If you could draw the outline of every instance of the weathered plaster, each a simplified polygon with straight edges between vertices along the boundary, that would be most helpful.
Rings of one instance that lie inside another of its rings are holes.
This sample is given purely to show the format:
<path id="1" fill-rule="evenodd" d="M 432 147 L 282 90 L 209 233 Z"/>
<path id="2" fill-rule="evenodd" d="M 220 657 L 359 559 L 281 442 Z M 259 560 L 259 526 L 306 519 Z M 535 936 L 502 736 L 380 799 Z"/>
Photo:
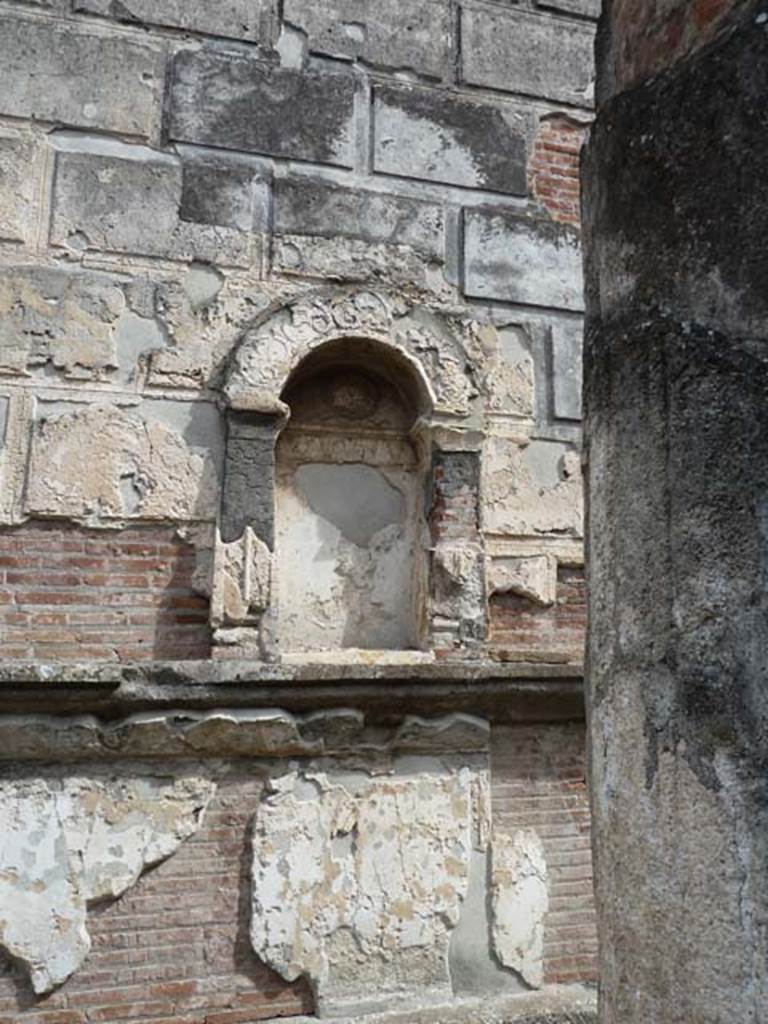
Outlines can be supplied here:
<path id="1" fill-rule="evenodd" d="M 558 560 L 552 553 L 527 557 L 507 558 L 495 558 L 488 561 L 488 594 L 511 592 L 530 599 L 543 606 L 550 606 L 555 602 L 556 596 Z"/>
<path id="2" fill-rule="evenodd" d="M 476 846 L 487 776 L 484 771 L 466 767 L 450 771 L 425 762 L 420 773 L 380 778 L 340 773 L 292 773 L 275 779 L 258 812 L 254 832 L 254 898 L 251 936 L 255 952 L 287 979 L 308 975 L 316 991 L 320 1012 L 327 1015 L 346 1006 L 362 1011 L 408 999 L 420 1003 L 445 996 L 451 990 L 446 960 L 450 930 L 457 924 L 467 885 L 471 850 Z"/>
<path id="3" fill-rule="evenodd" d="M 131 887 L 146 868 L 170 856 L 198 827 L 204 810 L 214 791 L 214 784 L 204 776 L 183 774 L 174 781 L 146 776 L 116 778 L 90 772 L 86 775 L 17 777 L 0 782 L 0 947 L 27 967 L 35 992 L 44 994 L 64 982 L 84 962 L 91 945 L 85 921 L 89 902 L 117 897 Z"/>
<path id="4" fill-rule="evenodd" d="M 108 405 L 72 405 L 71 413 L 56 405 L 48 418 L 38 418 L 33 438 L 25 508 L 28 514 L 66 516 L 78 519 L 138 517 L 146 519 L 204 520 L 214 518 L 217 489 L 216 469 L 209 450 L 198 453 L 186 442 L 182 434 L 161 422 L 163 410 L 147 403 L 141 412 Z M 45 405 L 39 409 L 45 417 Z"/>
<path id="5" fill-rule="evenodd" d="M 512 836 L 496 833 L 492 845 L 492 882 L 493 948 L 501 964 L 517 971 L 531 987 L 538 988 L 543 984 L 543 946 L 544 918 L 549 906 L 548 877 L 543 847 L 540 838 L 532 828 L 515 832 Z"/>

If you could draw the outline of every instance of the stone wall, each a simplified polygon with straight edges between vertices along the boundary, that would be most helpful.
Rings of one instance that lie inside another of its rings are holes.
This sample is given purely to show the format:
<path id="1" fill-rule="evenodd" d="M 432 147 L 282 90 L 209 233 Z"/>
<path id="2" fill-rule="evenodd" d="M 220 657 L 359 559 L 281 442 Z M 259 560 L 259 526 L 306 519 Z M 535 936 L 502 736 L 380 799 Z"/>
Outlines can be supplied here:
<path id="1" fill-rule="evenodd" d="M 595 0 L 427 0 L 282 0 L 0 0 L 0 577 L 0 815 L 0 1020 L 15 1024 L 231 1024 L 305 1014 L 357 1020 L 396 1010 L 407 1024 L 458 1021 L 592 1022 L 594 953 L 582 736 L 583 542 L 580 450 L 582 309 L 578 157 L 590 118 Z"/>

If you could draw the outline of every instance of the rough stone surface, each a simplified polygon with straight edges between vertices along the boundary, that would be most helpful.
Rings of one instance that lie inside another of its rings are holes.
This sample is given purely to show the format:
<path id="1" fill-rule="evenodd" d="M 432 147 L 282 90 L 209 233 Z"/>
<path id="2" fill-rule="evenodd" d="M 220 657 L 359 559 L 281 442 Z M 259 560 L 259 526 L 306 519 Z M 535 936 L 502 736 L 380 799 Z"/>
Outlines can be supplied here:
<path id="1" fill-rule="evenodd" d="M 0 134 L 0 239 L 22 242 L 27 240 L 33 228 L 35 193 L 35 177 L 34 170 L 36 161 L 37 147 L 34 141 L 27 138 Z"/>
<path id="2" fill-rule="evenodd" d="M 577 311 L 583 309 L 583 291 L 581 257 L 578 233 L 570 227 L 542 221 L 534 221 L 499 210 L 467 210 L 465 214 L 465 236 L 464 240 L 466 287 L 467 294 L 477 298 L 493 299 Z"/>
<path id="3" fill-rule="evenodd" d="M 478 842 L 487 781 L 483 771 L 464 769 L 423 774 L 418 777 L 373 778 L 315 773 L 294 773 L 272 780 L 271 789 L 257 815 L 254 836 L 252 941 L 255 951 L 289 980 L 304 975 L 311 977 L 322 1015 L 354 1008 L 358 1012 L 408 999 L 417 1003 L 444 997 L 450 988 L 446 958 L 449 933 L 458 920 L 466 886 L 471 851 Z"/>
<path id="4" fill-rule="evenodd" d="M 768 321 L 763 240 L 768 221 L 765 167 L 768 118 L 762 96 L 768 84 L 768 41 L 762 4 L 710 6 L 716 16 L 730 6 L 743 16 L 736 29 L 655 79 L 610 98 L 601 109 L 587 155 L 588 309 L 585 372 L 590 503 L 589 686 L 592 800 L 601 955 L 600 1020 L 637 1023 L 670 1019 L 669 992 L 675 987 L 675 1016 L 708 1024 L 733 1018 L 756 1024 L 768 1014 L 766 933 L 762 925 L 768 900 L 766 786 L 768 710 L 765 687 L 766 474 L 768 466 L 767 374 L 764 350 Z M 612 22 L 618 39 L 649 26 Z M 660 51 L 665 60 L 681 56 L 673 36 Z M 605 54 L 604 83 L 610 86 L 611 54 Z M 709 39 L 705 26 L 693 39 Z"/>
<path id="5" fill-rule="evenodd" d="M 583 371 L 582 364 L 583 334 L 583 324 L 575 322 L 555 324 L 552 329 L 553 391 L 553 411 L 556 418 L 580 421 L 582 414 L 582 383 Z"/>
<path id="6" fill-rule="evenodd" d="M 217 490 L 217 468 L 209 451 L 196 452 L 179 432 L 163 422 L 161 409 L 148 402 L 143 413 L 102 404 L 54 407 L 51 411 L 43 411 L 37 423 L 32 443 L 30 484 L 26 497 L 26 511 L 39 515 L 62 515 L 85 520 L 95 516 L 120 519 L 131 515 L 147 519 L 209 520 L 215 516 L 215 497 Z"/>
<path id="7" fill-rule="evenodd" d="M 266 39 L 270 22 L 270 8 L 267 0 L 219 0 L 214 6 L 207 0 L 168 0 L 160 4 L 153 0 L 122 0 L 118 5 L 112 0 L 74 0 L 73 10 L 77 13 L 95 14 L 138 25 L 153 24 L 213 35 L 256 42 Z"/>
<path id="8" fill-rule="evenodd" d="M 247 624 L 260 616 L 270 603 L 272 578 L 272 556 L 268 548 L 256 535 L 250 527 L 246 527 L 241 540 L 225 543 L 218 538 L 213 565 L 213 585 L 211 621 L 214 626 Z"/>
<path id="9" fill-rule="evenodd" d="M 520 10 L 504 9 L 497 6 L 462 9 L 462 77 L 466 83 L 532 96 L 541 96 L 579 106 L 589 105 L 594 69 L 592 50 L 594 34 L 590 26 L 538 16 Z"/>
<path id="10" fill-rule="evenodd" d="M 302 31 L 310 51 L 341 59 L 355 59 L 396 70 L 410 70 L 435 78 L 442 78 L 448 71 L 452 44 L 449 12 L 442 3 L 426 0 L 417 6 L 405 7 L 396 0 L 334 0 L 320 5 L 307 0 L 286 0 L 284 7 L 284 22 Z"/>
<path id="11" fill-rule="evenodd" d="M 139 137 L 148 137 L 159 115 L 161 90 L 164 78 L 162 51 L 118 37 L 110 38 L 55 26 L 53 22 L 24 19 L 5 13 L 0 18 L 0 64 L 5 68 L 0 114 L 86 128 L 105 129 Z M 82 74 L 82 68 L 88 68 L 88 76 Z"/>
<path id="12" fill-rule="evenodd" d="M 492 881 L 493 947 L 502 964 L 517 971 L 531 987 L 540 988 L 543 982 L 543 967 L 542 962 L 544 921 L 549 905 L 547 869 L 541 841 L 534 830 L 524 830 L 511 836 L 495 837 L 492 848 Z"/>
<path id="13" fill-rule="evenodd" d="M 374 169 L 380 173 L 525 196 L 527 189 L 526 171 L 527 157 L 526 137 L 528 120 L 520 110 L 507 106 L 473 102 L 422 89 L 377 87 L 374 94 Z"/>
<path id="14" fill-rule="evenodd" d="M 331 186 L 318 181 L 294 178 L 277 182 L 275 188 L 274 230 L 277 235 L 295 236 L 297 246 L 303 245 L 300 236 L 315 236 L 337 239 L 360 239 L 369 242 L 408 247 L 436 260 L 442 258 L 444 250 L 444 214 L 440 205 L 380 193 Z"/>
<path id="15" fill-rule="evenodd" d="M 174 60 L 169 133 L 172 140 L 348 167 L 353 163 L 353 142 L 352 123 L 355 92 L 355 76 L 345 72 L 317 72 L 275 68 L 251 58 L 212 52 L 187 50 L 178 54 Z"/>
<path id="16" fill-rule="evenodd" d="M 219 262 L 225 265 L 249 266 L 251 256 L 250 230 L 265 226 L 256 222 L 250 183 L 241 182 L 237 199 L 239 208 L 233 216 L 230 204 L 217 203 L 209 180 L 205 206 L 194 200 L 194 173 L 199 167 L 189 168 L 186 183 L 181 162 L 176 158 L 139 147 L 115 147 L 115 152 L 100 152 L 97 144 L 95 153 L 60 152 L 58 156 L 51 240 L 53 244 L 74 250 L 93 249 L 109 252 L 127 252 L 180 259 Z"/>
<path id="17" fill-rule="evenodd" d="M 91 946 L 85 921 L 89 902 L 118 897 L 135 883 L 142 871 L 171 855 L 197 828 L 203 812 L 214 791 L 214 785 L 204 777 L 186 774 L 171 782 L 149 776 L 119 779 L 89 774 L 84 776 L 15 778 L 0 782 L 2 827 L 0 831 L 0 946 L 27 967 L 35 993 L 44 993 L 61 984 L 83 963 Z"/>

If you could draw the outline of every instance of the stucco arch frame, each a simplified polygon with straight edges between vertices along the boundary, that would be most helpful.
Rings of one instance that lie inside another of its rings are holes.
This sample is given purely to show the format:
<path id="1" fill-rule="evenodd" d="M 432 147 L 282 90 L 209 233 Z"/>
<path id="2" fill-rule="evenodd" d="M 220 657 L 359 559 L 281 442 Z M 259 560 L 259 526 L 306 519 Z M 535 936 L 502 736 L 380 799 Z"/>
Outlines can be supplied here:
<path id="1" fill-rule="evenodd" d="M 467 356 L 460 340 L 442 317 L 402 296 L 368 288 L 341 288 L 310 292 L 266 313 L 247 328 L 226 367 L 223 384 L 227 422 L 227 442 L 218 535 L 220 547 L 234 550 L 237 545 L 262 552 L 262 558 L 274 558 L 275 521 L 275 450 L 277 438 L 290 412 L 280 397 L 295 371 L 308 356 L 322 346 L 341 341 L 374 342 L 407 363 L 424 400 L 417 429 L 435 467 L 431 488 L 450 484 L 452 458 L 461 461 L 461 481 L 472 480 L 478 512 L 476 525 L 479 538 L 479 473 L 480 433 L 477 429 L 476 388 Z M 278 613 L 263 585 L 256 587 L 248 583 L 249 560 L 243 553 L 233 559 L 241 571 L 242 600 L 234 602 L 243 615 L 222 614 L 222 602 L 215 600 L 214 627 L 241 627 L 262 620 L 271 622 L 273 634 Z M 280 571 L 273 563 L 268 574 L 251 565 L 250 569 L 262 578 Z M 430 495 L 433 508 L 443 504 L 437 494 Z M 216 562 L 233 564 L 232 556 Z M 253 593 L 261 595 L 256 606 L 253 602 Z M 467 474 L 467 460 L 474 464 Z M 433 535 L 436 547 L 441 539 Z"/>

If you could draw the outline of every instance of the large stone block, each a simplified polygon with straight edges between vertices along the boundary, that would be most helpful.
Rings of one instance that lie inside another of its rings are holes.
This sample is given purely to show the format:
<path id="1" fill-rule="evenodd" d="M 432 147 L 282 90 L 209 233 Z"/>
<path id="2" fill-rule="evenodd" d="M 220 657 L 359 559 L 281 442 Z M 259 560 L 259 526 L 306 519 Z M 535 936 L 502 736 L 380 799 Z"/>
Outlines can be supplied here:
<path id="1" fill-rule="evenodd" d="M 269 0 L 217 0 L 216 4 L 208 0 L 165 0 L 161 4 L 154 0 L 124 0 L 116 5 L 113 0 L 74 0 L 74 11 L 114 18 L 124 22 L 167 26 L 212 35 L 257 42 L 266 38 L 269 30 L 270 12 Z"/>
<path id="2" fill-rule="evenodd" d="M 359 189 L 347 189 L 308 179 L 293 178 L 275 183 L 274 228 L 276 234 L 304 235 L 331 238 L 358 238 L 367 241 L 407 246 L 434 257 L 442 256 L 444 227 L 442 207 L 432 203 Z"/>
<path id="3" fill-rule="evenodd" d="M 583 310 L 583 290 L 581 253 L 578 233 L 574 229 L 549 222 L 536 221 L 500 210 L 465 210 L 465 290 L 467 295 L 474 298 L 501 300 L 531 305 L 574 310 Z"/>
<path id="4" fill-rule="evenodd" d="M 246 267 L 251 263 L 252 230 L 265 230 L 265 203 L 255 204 L 254 172 L 212 163 L 182 165 L 178 158 L 139 147 L 104 145 L 82 152 L 69 149 L 58 154 L 51 238 L 52 244 L 74 249 L 87 249 L 210 262 Z"/>
<path id="5" fill-rule="evenodd" d="M 581 420 L 582 411 L 582 369 L 583 325 L 580 321 L 554 324 L 552 334 L 552 354 L 554 414 L 559 419 Z"/>
<path id="6" fill-rule="evenodd" d="M 408 69 L 431 77 L 442 78 L 448 69 L 451 50 L 451 18 L 449 7 L 441 1 L 423 0 L 418 3 L 405 3 L 401 0 L 334 0 L 318 3 L 314 0 L 284 0 L 284 21 L 305 33 L 310 51 L 338 58 L 359 59 L 374 65 L 397 69 Z"/>
<path id="7" fill-rule="evenodd" d="M 10 116 L 105 130 L 143 137 L 149 135 L 159 108 L 164 77 L 164 57 L 159 50 L 130 41 L 121 36 L 108 37 L 78 32 L 52 22 L 5 16 L 0 18 L 0 65 L 3 69 L 3 87 L 0 91 L 0 113 Z"/>
<path id="8" fill-rule="evenodd" d="M 594 32 L 591 26 L 573 21 L 565 21 L 515 10 L 499 10 L 484 7 L 462 10 L 462 79 L 468 84 L 568 102 L 576 105 L 587 106 L 591 104 L 590 90 L 593 77 L 593 44 Z"/>
<path id="9" fill-rule="evenodd" d="M 33 214 L 35 185 L 34 164 L 36 148 L 32 140 L 19 137 L 0 135 L 0 238 L 12 241 L 25 241 L 29 236 Z"/>
<path id="10" fill-rule="evenodd" d="M 207 51 L 184 50 L 176 56 L 173 67 L 170 102 L 169 134 L 173 140 L 349 167 L 354 161 L 354 140 L 352 126 L 354 113 L 355 79 L 351 71 L 303 72 L 278 68 L 246 56 Z"/>
<path id="11" fill-rule="evenodd" d="M 376 172 L 522 195 L 526 194 L 526 116 L 509 107 L 458 99 L 450 95 L 412 87 L 394 88 L 382 86 L 375 91 L 374 168 Z"/>

